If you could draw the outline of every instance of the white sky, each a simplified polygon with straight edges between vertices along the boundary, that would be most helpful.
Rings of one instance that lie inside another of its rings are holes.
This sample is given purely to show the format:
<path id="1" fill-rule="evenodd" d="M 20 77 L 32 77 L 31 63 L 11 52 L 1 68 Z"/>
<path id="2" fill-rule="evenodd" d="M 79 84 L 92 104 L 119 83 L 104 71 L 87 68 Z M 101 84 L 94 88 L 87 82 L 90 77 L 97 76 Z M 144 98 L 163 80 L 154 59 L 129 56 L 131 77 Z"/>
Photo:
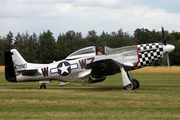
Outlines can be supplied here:
<path id="1" fill-rule="evenodd" d="M 16 36 L 18 32 L 23 33 L 28 32 L 31 36 L 34 31 L 38 35 L 44 31 L 50 30 L 55 38 L 55 40 L 60 33 L 65 33 L 69 30 L 72 30 L 76 32 L 81 32 L 84 37 L 87 35 L 89 30 L 95 30 L 99 36 L 103 31 L 110 33 L 114 31 L 117 32 L 121 27 L 124 32 L 128 32 L 132 35 L 137 28 L 146 28 L 150 30 L 155 29 L 156 31 L 160 31 L 162 26 L 171 33 L 172 30 L 180 32 L 180 0 L 153 0 L 149 1 L 145 0 L 0 0 L 0 36 L 6 36 L 10 30 Z"/>

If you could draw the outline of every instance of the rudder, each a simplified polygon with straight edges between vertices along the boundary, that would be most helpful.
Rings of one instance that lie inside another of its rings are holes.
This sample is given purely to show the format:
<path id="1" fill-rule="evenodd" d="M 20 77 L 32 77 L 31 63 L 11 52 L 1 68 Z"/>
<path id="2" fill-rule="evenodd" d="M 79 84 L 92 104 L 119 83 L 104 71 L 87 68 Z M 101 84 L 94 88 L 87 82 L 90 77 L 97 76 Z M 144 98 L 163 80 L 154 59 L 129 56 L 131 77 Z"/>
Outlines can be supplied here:
<path id="1" fill-rule="evenodd" d="M 12 55 L 11 51 L 6 51 L 5 53 L 4 51 L 5 65 L 5 77 L 7 81 L 12 82 L 17 82 L 15 71 L 12 59 Z"/>

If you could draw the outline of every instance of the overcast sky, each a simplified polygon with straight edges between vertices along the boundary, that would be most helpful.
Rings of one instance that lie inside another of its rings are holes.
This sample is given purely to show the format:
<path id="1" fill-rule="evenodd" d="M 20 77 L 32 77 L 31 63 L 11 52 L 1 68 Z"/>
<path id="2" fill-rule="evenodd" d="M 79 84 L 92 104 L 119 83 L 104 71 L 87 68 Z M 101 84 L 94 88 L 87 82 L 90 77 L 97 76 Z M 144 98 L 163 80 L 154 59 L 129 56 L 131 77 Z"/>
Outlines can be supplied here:
<path id="1" fill-rule="evenodd" d="M 44 31 L 50 30 L 55 38 L 55 40 L 60 33 L 65 33 L 70 30 L 77 32 L 81 32 L 84 37 L 87 35 L 89 30 L 95 30 L 99 36 L 103 31 L 110 33 L 114 31 L 117 32 L 121 27 L 124 32 L 128 32 L 132 35 L 137 28 L 146 28 L 152 30 L 160 31 L 162 25 L 166 31 L 172 32 L 172 30 L 180 32 L 180 0 L 131 0 L 0 0 L 0 36 L 5 36 L 11 30 L 15 37 L 18 32 L 23 33 L 28 32 L 31 36 L 34 31 L 38 35 Z"/>

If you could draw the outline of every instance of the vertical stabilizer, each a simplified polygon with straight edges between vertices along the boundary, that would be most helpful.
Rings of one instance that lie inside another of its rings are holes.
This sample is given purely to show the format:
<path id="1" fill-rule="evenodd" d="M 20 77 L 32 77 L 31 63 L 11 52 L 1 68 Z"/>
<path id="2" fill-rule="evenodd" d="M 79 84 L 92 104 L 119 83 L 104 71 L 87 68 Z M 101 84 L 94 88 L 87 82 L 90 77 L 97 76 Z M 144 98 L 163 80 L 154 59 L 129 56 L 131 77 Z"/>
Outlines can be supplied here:
<path id="1" fill-rule="evenodd" d="M 5 63 L 5 77 L 7 81 L 13 82 L 17 82 L 16 72 L 26 70 L 27 66 L 27 63 L 24 59 L 19 53 L 16 49 L 11 49 L 13 50 L 7 51 L 4 53 Z"/>
<path id="2" fill-rule="evenodd" d="M 13 49 L 11 50 L 13 62 L 18 65 L 22 64 L 26 64 L 27 63 L 24 59 L 16 49 Z"/>
<path id="3" fill-rule="evenodd" d="M 15 71 L 21 71 L 26 69 L 27 67 L 27 63 L 24 59 L 16 49 L 12 49 L 11 52 L 12 60 L 14 65 Z"/>

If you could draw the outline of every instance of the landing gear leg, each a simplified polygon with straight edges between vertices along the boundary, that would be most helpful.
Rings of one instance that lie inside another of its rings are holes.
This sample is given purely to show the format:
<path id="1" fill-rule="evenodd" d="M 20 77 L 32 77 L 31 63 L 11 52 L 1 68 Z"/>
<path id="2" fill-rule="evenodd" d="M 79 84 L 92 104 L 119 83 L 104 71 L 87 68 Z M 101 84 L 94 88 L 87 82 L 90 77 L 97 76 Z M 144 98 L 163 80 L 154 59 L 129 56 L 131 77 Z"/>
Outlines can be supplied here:
<path id="1" fill-rule="evenodd" d="M 120 67 L 121 73 L 122 78 L 123 88 L 127 90 L 131 90 L 135 89 L 134 85 L 129 78 L 125 71 L 123 67 Z"/>
<path id="2" fill-rule="evenodd" d="M 40 87 L 40 89 L 46 89 L 46 83 L 42 83 Z"/>
<path id="3" fill-rule="evenodd" d="M 140 84 L 139 84 L 138 80 L 134 79 L 134 78 L 130 72 L 130 71 L 125 72 L 124 68 L 122 67 L 120 67 L 122 78 L 123 88 L 127 90 L 133 90 L 139 88 Z"/>

